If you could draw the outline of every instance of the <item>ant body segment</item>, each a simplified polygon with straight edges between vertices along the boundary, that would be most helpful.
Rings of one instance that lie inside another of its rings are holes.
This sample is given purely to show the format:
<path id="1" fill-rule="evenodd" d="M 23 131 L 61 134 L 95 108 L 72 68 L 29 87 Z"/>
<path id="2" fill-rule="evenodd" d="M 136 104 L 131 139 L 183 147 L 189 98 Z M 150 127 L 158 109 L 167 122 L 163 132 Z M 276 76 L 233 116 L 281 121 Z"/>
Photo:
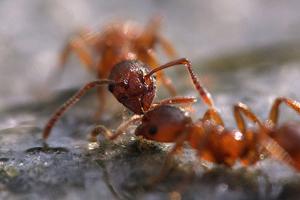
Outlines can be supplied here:
<path id="1" fill-rule="evenodd" d="M 96 74 L 98 79 L 115 79 L 110 76 L 115 76 L 119 73 L 127 73 L 127 70 L 135 70 L 131 66 L 137 65 L 142 74 L 148 72 L 140 66 L 144 63 L 148 66 L 146 67 L 154 68 L 159 66 L 155 53 L 157 44 L 160 44 L 163 50 L 171 60 L 176 56 L 174 48 L 169 41 L 162 36 L 159 32 L 161 19 L 158 17 L 152 19 L 144 29 L 129 21 L 125 22 L 117 22 L 110 24 L 101 32 L 89 31 L 85 30 L 74 36 L 67 42 L 60 56 L 59 66 L 64 67 L 71 52 L 74 52 L 75 54 L 86 68 Z M 170 93 L 170 94 L 175 97 L 176 91 L 170 79 L 164 75 L 162 71 L 157 74 L 158 78 Z M 105 103 L 105 96 L 103 88 L 99 88 L 98 91 L 99 100 L 101 101 L 99 113 L 103 110 Z"/>
<path id="2" fill-rule="evenodd" d="M 149 67 L 145 64 L 139 61 L 135 60 L 124 61 L 118 64 L 111 70 L 110 79 L 101 79 L 88 83 L 83 87 L 73 96 L 67 101 L 54 113 L 45 126 L 43 133 L 43 140 L 47 139 L 53 127 L 62 114 L 77 102 L 88 91 L 96 87 L 99 87 L 104 85 L 108 85 L 108 90 L 114 95 L 116 99 L 135 114 L 141 115 L 148 111 L 153 104 L 153 100 L 156 93 L 155 77 L 154 74 L 164 69 L 178 65 L 182 65 L 186 67 L 190 75 L 192 81 L 197 90 L 206 102 L 209 105 L 213 105 L 210 94 L 203 89 L 200 84 L 192 69 L 191 64 L 187 59 L 183 58 L 169 62 L 150 71 Z M 181 97 L 179 98 L 173 97 L 162 102 L 167 103 L 187 103 L 194 102 L 196 98 Z"/>

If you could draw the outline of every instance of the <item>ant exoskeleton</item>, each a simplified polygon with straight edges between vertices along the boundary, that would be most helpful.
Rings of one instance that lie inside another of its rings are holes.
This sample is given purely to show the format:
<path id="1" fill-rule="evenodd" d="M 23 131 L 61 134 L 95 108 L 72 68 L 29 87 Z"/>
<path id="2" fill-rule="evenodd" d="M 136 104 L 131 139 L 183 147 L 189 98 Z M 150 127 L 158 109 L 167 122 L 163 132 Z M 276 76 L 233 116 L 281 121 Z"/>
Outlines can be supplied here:
<path id="1" fill-rule="evenodd" d="M 110 92 L 115 96 L 117 100 L 134 113 L 139 115 L 143 114 L 150 109 L 156 92 L 155 79 L 154 74 L 164 69 L 178 65 L 183 65 L 187 68 L 194 85 L 207 104 L 212 106 L 213 104 L 211 101 L 210 94 L 203 90 L 192 69 L 191 64 L 187 59 L 183 58 L 169 62 L 150 71 L 149 67 L 145 64 L 136 60 L 130 60 L 124 61 L 114 66 L 108 79 L 98 80 L 88 83 L 58 109 L 52 116 L 45 126 L 43 133 L 43 140 L 47 139 L 54 125 L 64 112 L 77 102 L 85 93 L 93 88 L 107 85 Z M 178 98 L 174 97 L 174 99 L 168 99 L 164 102 L 179 103 L 185 103 L 194 102 L 195 98 L 182 97 Z"/>
<path id="2" fill-rule="evenodd" d="M 112 23 L 105 27 L 103 31 L 99 32 L 85 30 L 74 36 L 67 42 L 60 56 L 59 66 L 64 67 L 71 52 L 75 53 L 86 68 L 96 74 L 98 79 L 113 79 L 112 75 L 117 77 L 119 72 L 126 73 L 123 69 L 122 65 L 143 65 L 135 60 L 138 60 L 152 68 L 159 66 L 155 53 L 156 45 L 159 44 L 170 59 L 174 59 L 176 53 L 173 47 L 169 41 L 159 33 L 161 18 L 156 16 L 155 18 L 151 19 L 147 26 L 143 29 L 137 25 L 129 21 L 125 22 L 118 22 Z M 164 75 L 162 71 L 157 74 L 158 78 L 170 93 L 170 94 L 175 97 L 176 91 L 170 79 Z M 103 88 L 99 88 L 98 93 L 99 99 L 101 102 L 99 112 L 103 110 L 105 103 L 105 96 Z M 116 64 L 120 63 L 124 63 L 116 67 Z"/>

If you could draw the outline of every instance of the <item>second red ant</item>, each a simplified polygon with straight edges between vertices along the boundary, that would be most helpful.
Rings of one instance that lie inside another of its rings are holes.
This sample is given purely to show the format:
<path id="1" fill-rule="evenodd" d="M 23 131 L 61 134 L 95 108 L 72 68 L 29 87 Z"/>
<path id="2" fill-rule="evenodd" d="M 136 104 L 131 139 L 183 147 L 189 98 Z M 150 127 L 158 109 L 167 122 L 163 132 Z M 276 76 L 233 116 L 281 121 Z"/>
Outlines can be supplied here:
<path id="1" fill-rule="evenodd" d="M 142 121 L 135 131 L 135 135 L 140 136 L 146 139 L 166 143 L 175 143 L 174 147 L 169 154 L 168 158 L 178 150 L 182 148 L 184 142 L 188 142 L 192 148 L 197 151 L 199 158 L 214 163 L 228 166 L 232 166 L 238 161 L 247 166 L 255 163 L 259 160 L 261 155 L 266 152 L 275 158 L 288 164 L 298 170 L 300 170 L 300 123 L 288 122 L 278 127 L 279 106 L 283 103 L 300 114 L 300 103 L 292 99 L 284 97 L 277 98 L 272 105 L 268 120 L 264 122 L 258 117 L 243 103 L 234 104 L 234 116 L 239 130 L 232 130 L 226 128 L 222 119 L 215 107 L 212 99 L 207 91 L 199 84 L 197 88 L 201 97 L 209 108 L 205 113 L 202 118 L 195 122 L 188 116 L 188 113 L 177 107 L 163 104 L 154 107 L 142 116 L 134 118 L 122 124 L 114 135 L 110 131 L 104 130 L 109 139 L 114 139 L 120 135 L 130 124 L 137 121 Z M 247 129 L 244 117 L 258 125 L 258 129 Z M 103 132 L 103 128 L 98 126 L 92 134 L 92 141 L 95 141 L 98 134 Z"/>

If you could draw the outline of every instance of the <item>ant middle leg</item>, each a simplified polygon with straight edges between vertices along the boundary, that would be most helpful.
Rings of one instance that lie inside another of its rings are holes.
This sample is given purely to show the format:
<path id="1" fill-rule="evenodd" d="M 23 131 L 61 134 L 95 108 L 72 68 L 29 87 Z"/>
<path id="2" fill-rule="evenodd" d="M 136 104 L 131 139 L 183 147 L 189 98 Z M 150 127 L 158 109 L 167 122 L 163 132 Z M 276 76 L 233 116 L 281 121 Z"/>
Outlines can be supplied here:
<path id="1" fill-rule="evenodd" d="M 242 115 L 242 113 L 250 120 L 254 123 L 258 123 L 258 124 L 263 130 L 264 126 L 261 120 L 252 112 L 248 106 L 242 103 L 237 103 L 239 104 L 234 105 L 234 117 L 236 121 L 238 128 L 241 132 L 241 133 L 245 134 L 246 132 L 246 124 L 244 119 Z"/>
<path id="2" fill-rule="evenodd" d="M 74 37 L 69 41 L 67 43 L 63 49 L 60 55 L 59 61 L 59 65 L 60 67 L 64 67 L 67 60 L 71 52 L 75 52 L 75 53 L 79 58 L 79 59 L 82 63 L 84 67 L 91 71 L 95 70 L 94 67 L 94 60 L 90 52 L 89 53 L 88 45 L 84 38 L 83 39 L 84 35 L 80 34 L 79 35 Z"/>
<path id="3" fill-rule="evenodd" d="M 209 120 L 213 120 L 215 123 L 224 127 L 224 123 L 222 118 L 219 113 L 215 108 L 209 108 L 205 113 L 202 119 L 200 119 L 204 121 Z"/>
<path id="4" fill-rule="evenodd" d="M 298 102 L 292 99 L 284 97 L 279 97 L 274 100 L 276 101 L 274 101 L 270 111 L 268 120 L 273 124 L 271 125 L 276 125 L 278 121 L 279 113 L 279 108 L 280 104 L 284 103 L 289 107 L 296 111 L 299 115 L 300 113 L 300 102 Z"/>

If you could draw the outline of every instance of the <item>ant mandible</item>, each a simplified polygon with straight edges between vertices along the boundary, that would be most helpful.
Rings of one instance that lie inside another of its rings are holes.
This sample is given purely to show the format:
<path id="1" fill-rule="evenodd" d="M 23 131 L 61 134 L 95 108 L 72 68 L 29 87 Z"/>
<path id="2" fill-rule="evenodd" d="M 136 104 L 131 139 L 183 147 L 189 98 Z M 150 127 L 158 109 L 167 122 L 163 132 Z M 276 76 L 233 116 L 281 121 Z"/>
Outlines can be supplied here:
<path id="1" fill-rule="evenodd" d="M 250 165 L 256 163 L 259 159 L 263 151 L 267 151 L 271 156 L 292 166 L 296 169 L 300 171 L 300 123 L 288 122 L 278 127 L 279 106 L 283 103 L 300 114 L 300 103 L 292 99 L 284 97 L 276 98 L 271 108 L 268 120 L 263 122 L 243 103 L 234 104 L 234 116 L 239 130 L 234 130 L 226 129 L 223 121 L 216 109 L 209 93 L 199 84 L 197 89 L 201 91 L 200 95 L 209 108 L 205 113 L 202 118 L 195 122 L 188 116 L 188 113 L 177 107 L 163 104 L 154 107 L 139 118 L 135 118 L 123 123 L 114 136 L 106 130 L 110 139 L 115 139 L 128 127 L 131 122 L 142 121 L 135 131 L 135 135 L 144 137 L 145 139 L 167 143 L 175 143 L 175 145 L 169 154 L 167 158 L 179 150 L 186 141 L 197 151 L 200 158 L 213 163 L 229 166 L 233 165 L 239 160 L 244 165 Z M 258 129 L 247 129 L 244 116 L 253 123 L 258 124 Z M 92 132 L 92 141 L 95 141 L 97 135 L 104 130 L 100 128 L 96 132 Z"/>
<path id="2" fill-rule="evenodd" d="M 109 77 L 111 79 L 106 79 L 98 80 L 88 83 L 83 87 L 73 96 L 67 101 L 54 113 L 45 126 L 43 133 L 43 139 L 46 140 L 51 132 L 52 128 L 65 111 L 75 104 L 85 93 L 93 88 L 107 85 L 110 92 L 114 95 L 117 100 L 134 113 L 139 115 L 143 114 L 150 109 L 156 92 L 155 79 L 154 74 L 166 68 L 172 67 L 177 65 L 181 65 L 186 67 L 189 73 L 194 86 L 207 104 L 213 106 L 213 103 L 209 94 L 200 84 L 192 69 L 191 64 L 186 58 L 182 58 L 169 62 L 150 71 L 149 67 L 145 64 L 136 60 L 130 60 L 124 61 L 114 66 Z M 178 98 L 174 97 L 174 99 L 168 99 L 164 102 L 188 103 L 195 100 L 192 98 L 182 97 Z"/>
<path id="3" fill-rule="evenodd" d="M 79 59 L 86 68 L 96 74 L 98 79 L 113 79 L 110 74 L 116 76 L 118 72 L 114 73 L 113 70 L 124 72 L 119 65 L 118 69 L 114 66 L 123 61 L 123 65 L 142 65 L 137 60 L 139 60 L 152 68 L 159 66 L 155 53 L 157 44 L 159 44 L 170 59 L 174 59 L 176 53 L 173 47 L 169 41 L 159 33 L 161 21 L 161 17 L 155 17 L 150 20 L 147 26 L 143 29 L 137 25 L 129 21 L 125 22 L 118 22 L 112 23 L 105 27 L 103 31 L 99 32 L 84 30 L 70 39 L 65 46 L 60 56 L 59 65 L 62 68 L 66 63 L 70 53 L 74 52 L 79 58 Z M 159 79 L 173 97 L 176 95 L 176 91 L 170 79 L 163 74 L 163 72 L 159 72 L 157 75 Z M 98 92 L 98 96 L 101 103 L 99 109 L 99 114 L 104 108 L 106 100 L 103 88 L 99 88 Z"/>

